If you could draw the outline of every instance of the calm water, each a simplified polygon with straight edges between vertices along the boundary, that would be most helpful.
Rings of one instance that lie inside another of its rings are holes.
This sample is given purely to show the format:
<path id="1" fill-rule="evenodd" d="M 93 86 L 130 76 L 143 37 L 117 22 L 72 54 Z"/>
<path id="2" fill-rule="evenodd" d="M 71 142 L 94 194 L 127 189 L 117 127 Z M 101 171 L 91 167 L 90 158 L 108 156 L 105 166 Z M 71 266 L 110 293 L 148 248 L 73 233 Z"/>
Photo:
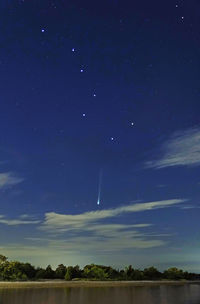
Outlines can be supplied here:
<path id="1" fill-rule="evenodd" d="M 127 304 L 200 304 L 200 285 L 194 285 L 174 286 L 165 286 L 143 287 L 120 287 L 84 288 L 86 287 L 78 288 L 44 288 L 22 289 L 0 289 L 0 304 L 80 304 L 122 304 L 120 303 Z"/>

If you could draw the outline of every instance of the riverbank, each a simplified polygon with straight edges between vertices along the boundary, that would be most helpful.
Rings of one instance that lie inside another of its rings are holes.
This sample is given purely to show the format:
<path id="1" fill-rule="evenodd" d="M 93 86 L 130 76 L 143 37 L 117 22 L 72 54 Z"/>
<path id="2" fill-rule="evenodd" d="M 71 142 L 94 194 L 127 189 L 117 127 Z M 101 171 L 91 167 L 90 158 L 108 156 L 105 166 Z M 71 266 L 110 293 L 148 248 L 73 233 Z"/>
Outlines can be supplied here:
<path id="1" fill-rule="evenodd" d="M 58 280 L 54 281 L 50 280 L 52 281 L 40 281 L 18 282 L 0 282 L 0 289 L 5 288 L 54 288 L 83 287 L 121 287 L 142 286 L 148 286 L 169 285 L 174 285 L 195 284 L 199 284 L 200 286 L 200 281 L 60 281 Z"/>

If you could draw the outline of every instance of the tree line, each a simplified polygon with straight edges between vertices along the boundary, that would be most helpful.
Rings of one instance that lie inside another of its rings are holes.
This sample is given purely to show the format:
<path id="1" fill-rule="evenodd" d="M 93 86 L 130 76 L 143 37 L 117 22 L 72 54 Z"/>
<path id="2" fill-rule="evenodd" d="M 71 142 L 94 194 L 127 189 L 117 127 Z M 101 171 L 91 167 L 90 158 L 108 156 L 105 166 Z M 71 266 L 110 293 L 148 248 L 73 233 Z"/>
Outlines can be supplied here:
<path id="1" fill-rule="evenodd" d="M 131 265 L 121 270 L 116 270 L 110 266 L 96 265 L 95 264 L 87 265 L 82 269 L 77 265 L 75 266 L 67 266 L 60 264 L 54 271 L 49 264 L 45 269 L 40 267 L 35 267 L 29 263 L 24 263 L 16 261 L 8 261 L 7 257 L 0 255 L 0 281 L 17 281 L 40 280 L 49 279 L 47 280 L 59 279 L 68 281 L 75 280 L 200 280 L 200 274 L 190 273 L 174 267 L 161 272 L 153 266 L 142 270 L 133 268 Z"/>

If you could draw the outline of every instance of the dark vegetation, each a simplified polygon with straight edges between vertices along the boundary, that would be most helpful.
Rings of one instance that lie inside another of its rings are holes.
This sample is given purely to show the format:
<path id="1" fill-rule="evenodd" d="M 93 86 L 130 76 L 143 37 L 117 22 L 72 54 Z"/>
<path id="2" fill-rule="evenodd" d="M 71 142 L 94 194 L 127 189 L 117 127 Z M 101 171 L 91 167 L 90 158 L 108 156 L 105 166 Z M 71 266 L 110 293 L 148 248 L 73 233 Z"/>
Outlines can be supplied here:
<path id="1" fill-rule="evenodd" d="M 82 269 L 78 266 L 65 266 L 61 263 L 54 271 L 49 264 L 46 269 L 40 268 L 36 268 L 29 263 L 23 263 L 16 261 L 10 261 L 4 256 L 0 254 L 0 281 L 19 281 L 38 280 L 49 279 L 47 280 L 58 279 L 64 279 L 68 281 L 73 280 L 200 280 L 200 275 L 198 274 L 185 272 L 182 270 L 174 267 L 168 269 L 163 272 L 158 271 L 155 267 L 144 268 L 144 270 L 134 269 L 131 265 L 122 270 L 116 270 L 109 266 L 95 265 L 96 264 L 87 265 Z"/>

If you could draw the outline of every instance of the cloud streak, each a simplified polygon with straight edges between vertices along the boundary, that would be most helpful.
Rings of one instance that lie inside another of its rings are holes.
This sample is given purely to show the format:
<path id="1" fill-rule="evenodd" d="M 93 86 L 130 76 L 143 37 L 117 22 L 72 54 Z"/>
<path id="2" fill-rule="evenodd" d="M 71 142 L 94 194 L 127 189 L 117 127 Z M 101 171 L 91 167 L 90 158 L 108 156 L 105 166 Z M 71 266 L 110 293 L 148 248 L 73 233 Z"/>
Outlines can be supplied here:
<path id="1" fill-rule="evenodd" d="M 6 254 L 10 256 L 13 252 L 21 257 L 29 256 L 33 259 L 38 256 L 47 256 L 49 251 L 53 257 L 58 256 L 71 258 L 78 257 L 82 259 L 89 257 L 89 261 L 93 257 L 99 257 L 99 259 L 106 256 L 111 258 L 114 255 L 129 255 L 141 250 L 146 250 L 151 248 L 165 246 L 168 242 L 167 240 L 171 235 L 157 231 L 153 233 L 155 226 L 150 223 L 116 223 L 124 215 L 140 212 L 145 212 L 177 206 L 181 206 L 187 200 L 181 199 L 172 199 L 170 200 L 157 201 L 142 203 L 136 203 L 115 208 L 88 212 L 77 214 L 58 214 L 54 212 L 46 213 L 44 219 L 37 227 L 40 231 L 40 235 L 30 235 L 24 239 L 25 243 L 20 245 L 13 244 L 5 245 L 0 248 Z M 7 219 L 0 214 L 0 224 L 10 225 L 11 226 L 27 224 L 37 224 L 39 221 L 30 218 L 25 214 L 15 219 Z M 112 222 L 106 221 L 112 218 Z"/>
<path id="2" fill-rule="evenodd" d="M 0 173 L 0 189 L 1 189 L 11 186 L 21 183 L 24 179 L 16 176 L 11 172 L 3 172 L 5 173 Z"/>
<path id="3" fill-rule="evenodd" d="M 119 216 L 126 213 L 131 213 L 140 212 L 170 207 L 181 203 L 186 201 L 182 199 L 173 199 L 171 200 L 167 200 L 151 202 L 137 204 L 133 204 L 119 207 L 111 209 L 107 209 L 87 212 L 80 214 L 73 215 L 69 214 L 59 214 L 54 212 L 46 213 L 45 215 L 45 219 L 43 223 L 40 227 L 41 230 L 48 231 L 53 233 L 58 232 L 62 233 L 63 232 L 73 230 L 79 230 L 85 228 L 89 225 L 95 224 L 105 219 L 114 217 Z"/>
<path id="4" fill-rule="evenodd" d="M 37 224 L 41 222 L 38 220 L 24 220 L 20 218 L 14 219 L 7 219 L 4 215 L 0 215 L 0 224 L 2 224 L 10 226 L 26 225 Z"/>
<path id="5" fill-rule="evenodd" d="M 188 130 L 176 132 L 170 137 L 168 141 L 163 144 L 161 148 L 162 157 L 160 159 L 146 162 L 146 167 L 149 168 L 161 169 L 162 168 L 176 166 L 200 166 L 200 128 L 193 128 Z"/>
<path id="6" fill-rule="evenodd" d="M 74 252 L 77 254 L 88 255 L 92 254 L 96 255 L 107 254 L 115 254 L 116 252 L 127 253 L 127 250 L 140 249 L 145 249 L 162 246 L 166 245 L 166 240 L 162 240 L 162 235 L 165 239 L 168 235 L 160 233 L 147 233 L 143 231 L 154 226 L 150 223 L 123 224 L 115 223 L 107 223 L 106 220 L 113 218 L 115 221 L 124 215 L 140 212 L 151 211 L 158 209 L 176 206 L 186 201 L 183 199 L 173 199 L 169 200 L 157 201 L 142 203 L 137 203 L 116 208 L 93 211 L 73 215 L 71 214 L 59 214 L 54 212 L 46 213 L 44 220 L 38 229 L 51 235 L 51 237 L 45 237 L 42 239 L 37 237 L 26 239 L 33 243 L 38 243 L 38 246 L 43 246 L 45 242 L 49 248 L 57 248 L 58 252 Z"/>

